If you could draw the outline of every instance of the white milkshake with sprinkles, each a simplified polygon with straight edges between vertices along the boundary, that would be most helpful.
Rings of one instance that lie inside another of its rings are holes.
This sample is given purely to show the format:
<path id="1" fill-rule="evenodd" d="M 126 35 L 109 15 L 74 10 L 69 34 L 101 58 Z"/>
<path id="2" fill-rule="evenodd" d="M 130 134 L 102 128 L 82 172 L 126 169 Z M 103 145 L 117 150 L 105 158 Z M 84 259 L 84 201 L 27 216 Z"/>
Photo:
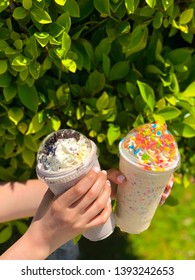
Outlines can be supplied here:
<path id="1" fill-rule="evenodd" d="M 119 144 L 120 160 L 119 166 L 120 170 L 126 177 L 126 182 L 118 186 L 117 193 L 116 221 L 121 230 L 133 234 L 137 234 L 147 229 L 150 224 L 165 188 L 166 185 L 174 171 L 178 168 L 180 161 L 180 156 L 176 142 L 173 136 L 167 129 L 166 124 L 156 123 L 151 124 L 144 124 L 130 131 L 125 138 L 121 140 Z"/>

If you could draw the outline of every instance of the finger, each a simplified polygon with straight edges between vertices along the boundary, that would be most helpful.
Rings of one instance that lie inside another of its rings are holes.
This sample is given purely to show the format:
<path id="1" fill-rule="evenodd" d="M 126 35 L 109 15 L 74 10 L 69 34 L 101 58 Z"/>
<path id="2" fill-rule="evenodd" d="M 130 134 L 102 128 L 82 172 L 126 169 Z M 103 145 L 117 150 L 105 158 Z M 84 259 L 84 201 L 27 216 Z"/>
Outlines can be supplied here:
<path id="1" fill-rule="evenodd" d="M 107 172 L 105 171 L 103 171 L 98 173 L 97 179 L 85 195 L 83 195 L 80 199 L 73 203 L 70 207 L 73 208 L 77 207 L 78 211 L 83 212 L 85 212 L 88 207 L 94 202 L 103 191 L 104 187 L 106 183 L 107 177 Z"/>
<path id="2" fill-rule="evenodd" d="M 114 199 L 116 198 L 117 189 L 117 185 L 122 183 L 125 182 L 126 179 L 124 175 L 118 170 L 114 169 L 111 169 L 107 171 L 108 175 L 108 179 L 110 180 L 111 184 L 112 191 L 111 194 L 111 198 Z"/>
<path id="3" fill-rule="evenodd" d="M 57 199 L 62 200 L 63 204 L 65 202 L 67 206 L 70 206 L 77 201 L 86 194 L 96 181 L 100 169 L 99 169 L 93 168 L 95 169 L 90 170 L 85 177 L 80 180 L 79 182 L 64 193 Z"/>
<path id="4" fill-rule="evenodd" d="M 161 199 L 159 203 L 160 207 L 161 206 L 163 205 L 170 194 L 171 193 L 171 189 L 167 189 L 167 187 L 161 197 Z"/>
<path id="5" fill-rule="evenodd" d="M 107 204 L 102 211 L 88 222 L 87 227 L 88 228 L 96 227 L 102 225 L 106 223 L 110 216 L 112 212 L 112 206 L 110 202 L 109 200 Z"/>
<path id="6" fill-rule="evenodd" d="M 107 171 L 108 177 L 108 179 L 112 182 L 116 184 L 120 184 L 124 182 L 125 181 L 125 177 L 119 170 L 113 169 L 111 169 Z"/>
<path id="7" fill-rule="evenodd" d="M 167 189 L 172 189 L 174 182 L 174 177 L 172 174 L 171 177 L 168 182 L 166 186 Z"/>
<path id="8" fill-rule="evenodd" d="M 110 183 L 107 181 L 104 187 L 104 189 L 103 191 L 98 197 L 86 210 L 84 214 L 87 222 L 88 223 L 98 215 L 102 212 L 107 205 L 107 204 L 111 204 L 110 200 L 111 188 Z"/>

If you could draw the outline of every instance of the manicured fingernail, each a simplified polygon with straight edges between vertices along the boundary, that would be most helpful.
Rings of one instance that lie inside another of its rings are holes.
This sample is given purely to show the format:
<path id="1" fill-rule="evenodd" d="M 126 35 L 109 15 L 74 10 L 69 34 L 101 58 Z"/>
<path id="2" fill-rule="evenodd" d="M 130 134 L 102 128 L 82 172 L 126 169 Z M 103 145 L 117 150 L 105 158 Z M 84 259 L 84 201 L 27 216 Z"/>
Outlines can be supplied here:
<path id="1" fill-rule="evenodd" d="M 93 169 L 95 173 L 98 173 L 100 171 L 100 167 L 96 166 L 93 168 Z"/>
<path id="2" fill-rule="evenodd" d="M 119 183 L 123 183 L 125 180 L 125 176 L 121 175 L 120 174 L 117 178 L 117 180 Z"/>
<path id="3" fill-rule="evenodd" d="M 163 193 L 161 200 L 162 198 L 162 200 L 166 200 L 168 196 L 167 194 Z"/>
<path id="4" fill-rule="evenodd" d="M 165 200 L 163 199 L 162 198 L 159 204 L 161 206 L 164 204 Z"/>
<path id="5" fill-rule="evenodd" d="M 174 181 L 172 179 L 169 183 L 169 188 L 171 189 L 173 186 Z"/>
<path id="6" fill-rule="evenodd" d="M 109 180 L 106 181 L 109 186 L 111 186 L 111 184 Z"/>
<path id="7" fill-rule="evenodd" d="M 107 205 L 111 204 L 111 198 L 109 197 L 107 204 Z"/>
<path id="8" fill-rule="evenodd" d="M 107 175 L 107 171 L 106 170 L 102 170 L 102 174 L 103 173 Z"/>

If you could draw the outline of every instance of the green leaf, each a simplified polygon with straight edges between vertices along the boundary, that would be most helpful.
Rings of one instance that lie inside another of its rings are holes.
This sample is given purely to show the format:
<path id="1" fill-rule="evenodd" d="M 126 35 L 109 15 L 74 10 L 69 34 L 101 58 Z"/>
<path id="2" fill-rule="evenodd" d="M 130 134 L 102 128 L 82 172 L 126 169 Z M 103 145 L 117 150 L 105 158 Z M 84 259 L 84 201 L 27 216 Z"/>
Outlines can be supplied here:
<path id="1" fill-rule="evenodd" d="M 5 152 L 5 157 L 8 158 L 10 157 L 14 150 L 15 146 L 15 141 L 11 140 L 7 140 L 5 144 L 4 150 Z"/>
<path id="2" fill-rule="evenodd" d="M 35 34 L 34 32 L 34 35 L 36 39 L 42 47 L 44 47 L 48 44 L 49 38 L 49 34 L 46 32 L 39 32 L 41 33 L 36 32 Z"/>
<path id="3" fill-rule="evenodd" d="M 97 140 L 100 144 L 101 143 L 106 139 L 106 135 L 102 133 L 99 133 L 97 136 Z"/>
<path id="4" fill-rule="evenodd" d="M 10 225 L 8 225 L 1 230 L 0 231 L 0 244 L 1 244 L 7 241 L 11 238 L 12 234 L 12 226 Z"/>
<path id="5" fill-rule="evenodd" d="M 146 47 L 148 36 L 148 30 L 147 26 L 142 24 L 135 27 L 130 37 L 130 42 L 123 47 L 123 51 L 125 52 L 126 56 L 127 57 L 142 50 Z"/>
<path id="6" fill-rule="evenodd" d="M 10 74 L 6 72 L 6 73 L 1 74 L 0 77 L 0 87 L 10 87 L 8 86 L 12 83 L 11 82 L 12 79 Z"/>
<path id="7" fill-rule="evenodd" d="M 22 55 L 19 55 L 17 56 L 13 59 L 12 64 L 14 66 L 22 66 L 27 67 L 29 64 L 31 60 L 28 58 Z"/>
<path id="8" fill-rule="evenodd" d="M 127 61 L 120 61 L 116 63 L 112 66 L 110 73 L 110 81 L 119 80 L 120 80 L 126 76 L 129 72 L 130 67 L 129 66 L 129 62 Z"/>
<path id="9" fill-rule="evenodd" d="M 71 40 L 69 35 L 65 32 L 63 32 L 62 39 L 62 50 L 63 48 L 66 52 L 67 53 L 71 45 Z"/>
<path id="10" fill-rule="evenodd" d="M 108 129 L 107 132 L 107 136 L 108 142 L 110 146 L 117 140 L 119 139 L 121 133 L 120 128 L 121 127 L 111 124 L 110 124 Z"/>
<path id="11" fill-rule="evenodd" d="M 13 14 L 13 18 L 17 20 L 22 19 L 27 15 L 27 14 L 26 10 L 22 7 L 17 7 L 16 9 L 15 7 Z"/>
<path id="12" fill-rule="evenodd" d="M 35 160 L 35 152 L 32 151 L 25 147 L 24 148 L 22 152 L 22 157 L 24 161 L 28 166 L 32 168 L 34 164 Z"/>
<path id="13" fill-rule="evenodd" d="M 167 54 L 167 58 L 175 65 L 181 64 L 185 64 L 190 58 L 192 53 L 192 50 L 185 48 L 177 48 L 179 49 L 175 49 L 171 51 Z"/>
<path id="14" fill-rule="evenodd" d="M 194 129 L 195 131 L 195 114 L 193 115 L 194 114 L 190 114 L 188 113 L 184 118 L 183 123 L 188 125 Z"/>
<path id="15" fill-rule="evenodd" d="M 179 136 L 181 136 L 187 138 L 191 138 L 195 137 L 195 130 L 193 128 L 186 124 L 181 123 L 177 123 L 177 125 L 175 122 L 174 129 L 174 133 Z"/>
<path id="16" fill-rule="evenodd" d="M 3 0 L 5 1 L 1 1 L 0 4 L 0 13 L 4 10 L 10 5 L 10 1 L 8 0 Z"/>
<path id="17" fill-rule="evenodd" d="M 111 64 L 110 59 L 107 55 L 103 54 L 103 61 L 102 66 L 103 64 L 103 70 L 106 77 L 108 78 L 110 74 L 110 68 Z"/>
<path id="18" fill-rule="evenodd" d="M 27 132 L 28 127 L 26 123 L 24 122 L 20 122 L 17 126 L 18 130 L 23 134 L 25 134 L 26 130 Z"/>
<path id="19" fill-rule="evenodd" d="M 50 119 L 51 126 L 54 131 L 56 131 L 60 128 L 61 124 L 61 120 L 56 116 L 51 116 Z"/>
<path id="20" fill-rule="evenodd" d="M 182 12 L 180 16 L 180 20 L 179 21 L 182 26 L 182 24 L 186 24 L 188 23 L 192 20 L 194 12 L 194 9 L 192 8 L 188 9 L 187 9 Z"/>
<path id="21" fill-rule="evenodd" d="M 40 70 L 40 64 L 36 61 L 34 59 L 34 61 L 30 63 L 29 67 L 29 71 L 32 76 L 34 79 L 38 79 L 39 78 Z"/>
<path id="22" fill-rule="evenodd" d="M 37 143 L 35 141 L 34 137 L 31 135 L 25 135 L 23 139 L 24 139 L 24 146 L 30 150 L 34 152 L 37 152 L 38 148 Z"/>
<path id="23" fill-rule="evenodd" d="M 19 76 L 22 81 L 25 81 L 27 78 L 29 73 L 28 68 L 24 70 L 19 73 Z"/>
<path id="24" fill-rule="evenodd" d="M 64 6 L 66 2 L 66 0 L 55 0 L 55 2 L 59 5 Z"/>
<path id="25" fill-rule="evenodd" d="M 158 11 L 155 13 L 155 15 L 153 19 L 153 26 L 155 29 L 159 29 L 161 26 L 163 22 L 163 13 L 162 13 Z"/>
<path id="26" fill-rule="evenodd" d="M 136 86 L 135 85 L 135 84 L 128 82 L 126 82 L 126 87 L 127 91 L 131 97 L 131 98 L 135 99 L 138 94 L 138 90 Z"/>
<path id="27" fill-rule="evenodd" d="M 102 62 L 103 56 L 104 55 L 108 55 L 111 49 L 111 44 L 109 39 L 108 38 L 104 38 L 104 39 L 100 41 L 100 42 L 95 49 L 95 57 L 98 64 L 101 60 Z"/>
<path id="28" fill-rule="evenodd" d="M 174 1 L 172 0 L 166 1 L 168 0 L 161 0 L 162 2 L 163 7 L 165 11 L 168 10 L 169 7 L 173 4 L 174 4 Z"/>
<path id="29" fill-rule="evenodd" d="M 104 87 L 105 85 L 105 78 L 104 74 L 99 72 L 100 71 L 94 70 L 95 71 L 91 72 L 86 83 L 86 87 L 89 92 L 93 94 L 100 92 Z"/>
<path id="30" fill-rule="evenodd" d="M 178 117 L 181 113 L 181 111 L 175 107 L 171 106 L 167 106 L 167 107 L 163 109 L 158 111 L 158 115 L 162 116 L 165 120 L 170 120 Z"/>
<path id="31" fill-rule="evenodd" d="M 184 90 L 181 94 L 186 97 L 195 97 L 195 81 L 191 83 L 185 90 L 185 92 Z"/>
<path id="32" fill-rule="evenodd" d="M 6 72 L 8 67 L 7 62 L 6 60 L 0 60 L 0 74 L 2 74 Z"/>
<path id="33" fill-rule="evenodd" d="M 57 99 L 58 97 L 59 103 L 63 106 L 67 106 L 69 102 L 70 98 L 70 88 L 68 84 L 65 84 L 61 86 L 57 89 L 56 93 Z"/>
<path id="34" fill-rule="evenodd" d="M 66 0 L 66 2 L 65 7 L 67 11 L 68 11 L 70 16 L 73 17 L 80 17 L 80 11 L 79 7 L 77 3 L 79 1 L 71 0 Z"/>
<path id="35" fill-rule="evenodd" d="M 77 64 L 71 59 L 64 59 L 66 60 L 62 60 L 62 63 L 65 68 L 69 71 L 73 73 L 75 73 L 77 68 Z"/>
<path id="36" fill-rule="evenodd" d="M 42 24 L 47 24 L 52 22 L 52 20 L 49 14 L 44 10 L 34 7 L 32 7 L 31 12 L 32 17 L 39 23 Z"/>
<path id="37" fill-rule="evenodd" d="M 93 3 L 94 1 L 94 6 L 98 12 L 99 11 L 102 14 L 106 15 L 110 15 L 110 1 L 108 0 L 94 0 Z"/>
<path id="38" fill-rule="evenodd" d="M 152 8 L 154 8 L 156 4 L 156 0 L 145 0 L 146 3 Z"/>
<path id="39" fill-rule="evenodd" d="M 96 108 L 97 106 L 98 111 L 100 111 L 100 112 L 108 106 L 109 102 L 109 97 L 107 93 L 107 92 L 104 91 L 101 96 L 97 99 L 96 104 Z"/>
<path id="40" fill-rule="evenodd" d="M 8 112 L 9 119 L 13 121 L 15 125 L 17 125 L 23 117 L 24 115 L 23 109 L 22 109 L 18 107 L 13 107 L 9 109 Z"/>
<path id="41" fill-rule="evenodd" d="M 20 85 L 22 86 L 18 86 L 18 94 L 21 101 L 23 105 L 27 107 L 27 108 L 36 113 L 38 108 L 38 104 L 39 100 L 36 88 L 34 86 L 30 87 L 27 85 Z"/>
<path id="42" fill-rule="evenodd" d="M 134 0 L 128 1 L 130 0 L 125 0 L 125 6 L 129 14 L 133 14 L 138 6 L 140 1 L 141 0 Z"/>
<path id="43" fill-rule="evenodd" d="M 35 59 L 40 55 L 38 47 L 37 41 L 34 35 L 35 34 L 36 34 L 35 32 L 32 36 L 31 35 L 29 39 L 28 37 L 28 40 L 26 44 L 26 46 L 24 50 L 26 55 L 32 59 Z"/>
<path id="44" fill-rule="evenodd" d="M 57 18 L 56 23 L 57 24 L 64 28 L 64 32 L 65 31 L 68 33 L 70 29 L 71 25 L 71 20 L 70 16 L 68 12 L 66 12 L 64 13 Z"/>
<path id="45" fill-rule="evenodd" d="M 22 4 L 25 9 L 27 10 L 31 9 L 32 5 L 32 0 L 22 0 Z"/>
<path id="46" fill-rule="evenodd" d="M 26 133 L 26 135 L 33 134 L 41 130 L 44 125 L 44 122 L 41 122 L 39 118 L 39 114 L 35 114 L 32 119 L 29 125 L 28 129 Z"/>
<path id="47" fill-rule="evenodd" d="M 19 221 L 14 221 L 14 224 L 17 228 L 18 232 L 22 235 L 25 233 L 28 228 L 28 226 L 25 222 L 21 221 L 17 220 Z"/>
<path id="48" fill-rule="evenodd" d="M 11 87 L 7 87 L 3 88 L 3 92 L 5 100 L 8 102 L 13 99 L 16 95 L 17 93 L 17 89 L 13 86 L 9 86 Z"/>
<path id="49" fill-rule="evenodd" d="M 177 101 L 175 96 L 171 94 L 169 94 L 165 96 L 165 99 L 173 106 L 177 105 L 176 104 L 176 100 Z"/>
<path id="50" fill-rule="evenodd" d="M 155 95 L 153 90 L 148 84 L 138 81 L 137 82 L 138 86 L 142 97 L 145 102 L 151 110 L 152 111 L 154 110 L 155 100 Z"/>
<path id="51" fill-rule="evenodd" d="M 1 166 L 0 167 L 0 180 L 3 181 L 8 181 L 15 180 L 14 175 L 7 170 L 8 169 Z"/>

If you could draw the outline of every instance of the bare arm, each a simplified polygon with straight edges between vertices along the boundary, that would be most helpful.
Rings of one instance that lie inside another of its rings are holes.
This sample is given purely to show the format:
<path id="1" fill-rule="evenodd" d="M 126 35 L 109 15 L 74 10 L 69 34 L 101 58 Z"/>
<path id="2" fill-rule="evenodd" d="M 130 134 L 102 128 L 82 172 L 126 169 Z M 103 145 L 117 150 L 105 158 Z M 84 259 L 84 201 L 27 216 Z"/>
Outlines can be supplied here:
<path id="1" fill-rule="evenodd" d="M 95 169 L 89 172 L 84 178 L 73 187 L 61 195 L 55 197 L 50 190 L 47 190 L 37 211 L 30 226 L 24 235 L 1 256 L 0 259 L 9 260 L 45 259 L 49 255 L 61 245 L 81 233 L 93 227 L 95 227 L 105 223 L 110 215 L 112 210 L 110 200 L 111 188 L 105 172 L 96 172 Z"/>
<path id="2" fill-rule="evenodd" d="M 17 219 L 34 216 L 37 209 L 40 204 L 43 197 L 48 188 L 46 184 L 37 179 L 32 180 L 28 180 L 24 182 L 16 182 L 0 183 L 0 223 Z"/>

